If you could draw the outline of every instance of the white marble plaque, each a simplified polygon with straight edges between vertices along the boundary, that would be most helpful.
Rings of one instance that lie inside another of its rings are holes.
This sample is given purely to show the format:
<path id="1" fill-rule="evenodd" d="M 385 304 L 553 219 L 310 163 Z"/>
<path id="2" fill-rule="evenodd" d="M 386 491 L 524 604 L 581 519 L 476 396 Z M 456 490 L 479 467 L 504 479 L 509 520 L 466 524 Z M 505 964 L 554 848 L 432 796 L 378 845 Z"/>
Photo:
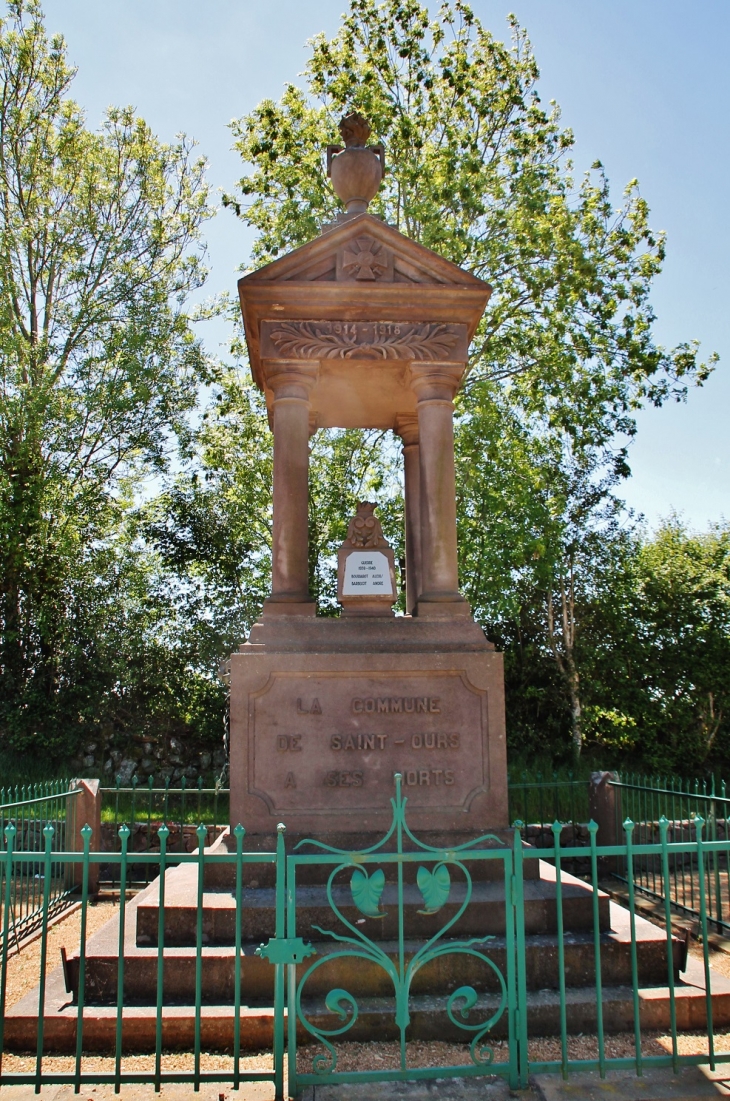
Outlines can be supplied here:
<path id="1" fill-rule="evenodd" d="M 361 595 L 366 596 L 393 596 L 388 557 L 378 550 L 356 550 L 346 556 L 342 593 L 347 596 Z"/>

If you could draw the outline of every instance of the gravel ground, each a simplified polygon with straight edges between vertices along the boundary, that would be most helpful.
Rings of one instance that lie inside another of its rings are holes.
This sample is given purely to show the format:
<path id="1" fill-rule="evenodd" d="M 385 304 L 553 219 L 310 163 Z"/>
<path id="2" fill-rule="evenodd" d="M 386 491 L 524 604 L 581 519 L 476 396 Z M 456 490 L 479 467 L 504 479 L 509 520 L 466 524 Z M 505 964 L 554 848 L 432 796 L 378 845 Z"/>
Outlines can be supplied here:
<path id="1" fill-rule="evenodd" d="M 730 978 L 730 953 L 725 949 L 718 948 L 711 945 L 709 953 L 710 963 L 712 969 L 725 977 Z M 703 960 L 703 954 L 702 945 L 692 940 L 689 950 L 689 955 L 699 960 Z"/>
<path id="2" fill-rule="evenodd" d="M 19 955 L 12 945 L 9 953 L 6 1004 L 10 1007 L 38 985 L 40 972 L 41 941 L 39 937 L 22 947 Z M 81 908 L 60 920 L 48 930 L 46 975 L 60 965 L 60 948 L 65 946 L 68 956 L 78 951 L 80 940 Z M 118 902 L 102 901 L 89 906 L 87 912 L 87 940 L 118 911 Z"/>
<path id="3" fill-rule="evenodd" d="M 395 1042 L 337 1043 L 337 1071 L 389 1069 L 399 1067 L 400 1047 Z M 451 1044 L 439 1041 L 414 1041 L 407 1044 L 407 1066 L 412 1067 L 439 1067 L 471 1063 L 468 1045 Z M 529 1040 L 529 1055 L 532 1062 L 559 1060 L 561 1056 L 560 1037 L 536 1037 Z M 605 1036 L 605 1050 L 608 1058 L 634 1057 L 634 1034 L 620 1033 Z M 597 1039 L 594 1035 L 568 1037 L 568 1054 L 571 1059 L 597 1059 Z M 707 1034 L 681 1034 L 678 1041 L 679 1054 L 708 1054 Z M 643 1036 L 642 1051 L 645 1056 L 671 1053 L 671 1036 L 656 1033 Z M 3 1072 L 8 1073 L 32 1073 L 35 1068 L 35 1056 L 7 1054 L 3 1056 Z M 163 1072 L 192 1072 L 194 1068 L 192 1053 L 168 1053 L 163 1055 Z M 240 1061 L 241 1071 L 265 1071 L 272 1069 L 272 1057 L 270 1051 L 243 1055 Z M 201 1070 L 229 1072 L 233 1069 L 230 1053 L 202 1053 Z M 110 1073 L 114 1071 L 113 1056 L 84 1055 L 82 1068 L 85 1073 Z M 154 1055 L 124 1055 L 122 1069 L 126 1072 L 150 1072 L 154 1070 Z M 48 1073 L 72 1073 L 76 1067 L 73 1056 L 47 1056 L 42 1063 Z M 299 1048 L 299 1069 L 301 1073 L 311 1072 L 313 1056 L 325 1050 L 315 1044 Z M 494 1041 L 494 1062 L 506 1062 L 508 1058 L 506 1041 Z M 730 1052 L 730 1033 L 716 1035 L 716 1053 Z"/>
<path id="4" fill-rule="evenodd" d="M 161 1071 L 183 1073 L 195 1071 L 193 1053 L 163 1053 Z M 15 1055 L 6 1053 L 3 1057 L 2 1068 L 4 1074 L 35 1073 L 35 1057 L 31 1055 Z M 153 1054 L 123 1055 L 122 1073 L 152 1073 L 155 1068 L 155 1058 Z M 116 1060 L 111 1056 L 84 1054 L 82 1062 L 82 1073 L 114 1073 Z M 201 1053 L 201 1070 L 207 1072 L 233 1072 L 232 1057 L 223 1053 Z M 241 1055 L 240 1070 L 246 1072 L 272 1070 L 274 1061 L 270 1052 Z M 75 1058 L 69 1055 L 44 1057 L 43 1068 L 47 1073 L 73 1073 L 75 1069 Z"/>
<path id="5" fill-rule="evenodd" d="M 399 1046 L 395 1043 L 341 1043 L 336 1046 L 338 1057 L 337 1070 L 385 1069 L 399 1066 Z M 459 1065 L 471 1062 L 468 1045 L 432 1041 L 408 1043 L 408 1066 L 417 1067 Z M 535 1063 L 561 1059 L 560 1037 L 531 1037 L 529 1041 L 529 1059 Z M 634 1033 L 620 1033 L 605 1035 L 605 1051 L 608 1058 L 634 1058 Z M 597 1036 L 587 1034 L 568 1037 L 568 1054 L 570 1059 L 598 1059 Z M 642 1054 L 646 1056 L 672 1053 L 671 1036 L 653 1033 L 642 1036 Z M 682 1034 L 678 1039 L 679 1054 L 708 1054 L 707 1034 Z M 314 1046 L 308 1046 L 299 1050 L 300 1072 L 311 1071 L 312 1056 L 325 1049 Z M 494 1062 L 506 1062 L 508 1058 L 506 1041 L 496 1041 L 491 1045 L 494 1051 Z M 715 1036 L 715 1053 L 730 1052 L 730 1032 Z"/>

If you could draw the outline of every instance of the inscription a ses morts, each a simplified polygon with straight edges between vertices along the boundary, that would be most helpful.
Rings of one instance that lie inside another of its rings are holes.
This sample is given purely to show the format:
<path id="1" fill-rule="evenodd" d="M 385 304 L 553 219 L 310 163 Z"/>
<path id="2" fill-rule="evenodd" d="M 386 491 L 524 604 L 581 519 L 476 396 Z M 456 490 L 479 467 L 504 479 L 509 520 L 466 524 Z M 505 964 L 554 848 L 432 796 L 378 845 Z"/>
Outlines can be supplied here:
<path id="1" fill-rule="evenodd" d="M 330 674 L 310 676 L 293 673 L 273 673 L 264 688 L 251 695 L 249 713 L 250 793 L 264 797 L 272 811 L 326 815 L 345 810 L 388 808 L 394 790 L 393 773 L 401 772 L 410 806 L 468 810 L 473 797 L 488 788 L 487 759 L 487 693 L 471 684 L 463 672 L 416 674 Z"/>

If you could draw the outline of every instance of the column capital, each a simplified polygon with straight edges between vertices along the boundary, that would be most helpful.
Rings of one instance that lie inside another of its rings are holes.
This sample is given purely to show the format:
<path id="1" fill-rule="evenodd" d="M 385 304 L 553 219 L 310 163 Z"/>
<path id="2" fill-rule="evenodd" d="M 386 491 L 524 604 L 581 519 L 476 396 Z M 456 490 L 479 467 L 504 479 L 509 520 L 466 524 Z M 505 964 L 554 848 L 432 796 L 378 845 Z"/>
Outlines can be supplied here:
<path id="1" fill-rule="evenodd" d="M 319 364 L 300 360 L 288 360 L 271 359 L 263 361 L 265 384 L 274 392 L 274 400 L 289 399 L 309 401 L 309 396 L 317 381 L 319 369 Z"/>
<path id="2" fill-rule="evenodd" d="M 411 386 L 415 393 L 419 403 L 433 401 L 445 401 L 452 402 L 462 380 L 466 365 L 441 362 L 413 362 L 410 366 Z"/>
<path id="3" fill-rule="evenodd" d="M 405 447 L 419 444 L 419 431 L 417 414 L 400 414 L 396 417 L 393 432 L 401 438 L 404 446 Z"/>

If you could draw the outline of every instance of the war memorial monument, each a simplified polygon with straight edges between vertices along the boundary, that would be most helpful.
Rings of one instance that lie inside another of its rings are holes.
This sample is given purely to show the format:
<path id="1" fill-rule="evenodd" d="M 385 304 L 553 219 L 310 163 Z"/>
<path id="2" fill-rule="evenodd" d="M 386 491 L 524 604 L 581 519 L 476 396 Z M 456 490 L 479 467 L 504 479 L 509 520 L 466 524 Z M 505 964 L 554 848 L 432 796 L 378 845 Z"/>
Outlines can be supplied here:
<path id="1" fill-rule="evenodd" d="M 467 371 L 469 345 L 489 299 L 491 287 L 366 212 L 382 178 L 383 147 L 367 144 L 369 124 L 355 113 L 340 124 L 345 146 L 328 149 L 329 174 L 346 210 L 314 240 L 238 281 L 253 378 L 265 395 L 274 444 L 272 590 L 247 641 L 230 661 L 230 739 L 231 823 L 245 822 L 248 833 L 271 835 L 281 820 L 293 834 L 383 831 L 390 822 L 394 773 L 402 773 L 412 828 L 467 835 L 508 826 L 502 659 L 472 616 L 458 582 L 452 401 Z M 338 562 L 339 617 L 319 616 L 308 590 L 308 444 L 311 434 L 323 428 L 389 429 L 402 440 L 405 478 L 407 615 L 393 614 L 397 594 L 393 558 L 371 504 L 363 503 L 352 520 Z"/>

